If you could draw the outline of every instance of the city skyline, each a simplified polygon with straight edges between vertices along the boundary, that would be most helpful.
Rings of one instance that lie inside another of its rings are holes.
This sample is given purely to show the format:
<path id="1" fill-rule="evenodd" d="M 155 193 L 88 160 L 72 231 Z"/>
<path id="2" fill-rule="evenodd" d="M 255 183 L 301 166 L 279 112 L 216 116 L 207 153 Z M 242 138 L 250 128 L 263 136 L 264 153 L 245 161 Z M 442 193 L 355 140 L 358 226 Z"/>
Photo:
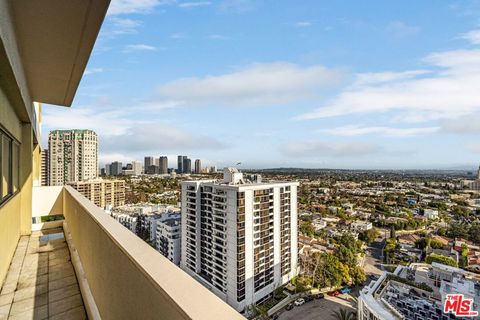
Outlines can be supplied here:
<path id="1" fill-rule="evenodd" d="M 304 2 L 301 7 L 287 1 L 276 5 L 269 1 L 229 1 L 205 2 L 165 1 L 113 1 L 71 110 L 64 110 L 50 106 L 45 107 L 44 126 L 45 130 L 75 127 L 89 128 L 99 133 L 101 163 L 143 158 L 143 154 L 167 154 L 171 163 L 175 154 L 196 154 L 205 165 L 229 166 L 240 161 L 247 168 L 287 167 L 372 169 L 377 168 L 444 168 L 476 166 L 480 151 L 475 135 L 479 132 L 479 94 L 475 91 L 479 58 L 478 2 L 415 3 L 416 12 L 411 12 L 411 1 L 392 5 L 376 1 L 365 4 Z"/>

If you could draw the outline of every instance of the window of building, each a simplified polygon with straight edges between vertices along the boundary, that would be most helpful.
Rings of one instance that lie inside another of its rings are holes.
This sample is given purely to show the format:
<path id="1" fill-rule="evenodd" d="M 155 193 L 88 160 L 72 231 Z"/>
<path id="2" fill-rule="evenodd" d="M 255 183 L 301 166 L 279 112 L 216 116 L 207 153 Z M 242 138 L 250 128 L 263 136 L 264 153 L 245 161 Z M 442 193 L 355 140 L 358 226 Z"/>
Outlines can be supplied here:
<path id="1" fill-rule="evenodd" d="M 0 203 L 4 202 L 19 190 L 19 144 L 13 139 L 3 131 L 0 131 L 0 175 L 1 179 L 0 184 Z"/>

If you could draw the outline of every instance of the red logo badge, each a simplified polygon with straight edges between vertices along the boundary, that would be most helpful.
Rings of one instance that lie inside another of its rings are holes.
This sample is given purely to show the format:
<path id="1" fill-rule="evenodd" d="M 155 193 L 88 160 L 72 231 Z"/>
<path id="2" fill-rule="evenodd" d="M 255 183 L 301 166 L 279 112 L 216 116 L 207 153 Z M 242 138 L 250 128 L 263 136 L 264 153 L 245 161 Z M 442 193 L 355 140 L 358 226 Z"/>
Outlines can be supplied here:
<path id="1" fill-rule="evenodd" d="M 444 313 L 451 313 L 456 316 L 463 317 L 473 317 L 478 316 L 479 312 L 474 310 L 473 309 L 473 299 L 465 298 L 463 294 L 447 294 L 444 304 Z"/>

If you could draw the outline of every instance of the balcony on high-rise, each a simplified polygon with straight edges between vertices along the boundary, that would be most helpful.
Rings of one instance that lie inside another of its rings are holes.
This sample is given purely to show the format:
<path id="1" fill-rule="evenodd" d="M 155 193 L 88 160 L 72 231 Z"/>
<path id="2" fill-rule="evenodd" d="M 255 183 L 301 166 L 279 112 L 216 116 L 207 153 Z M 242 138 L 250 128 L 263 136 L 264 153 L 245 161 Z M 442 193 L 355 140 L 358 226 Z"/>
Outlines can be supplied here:
<path id="1" fill-rule="evenodd" d="M 242 319 L 240 314 L 84 197 L 70 186 L 40 187 L 41 134 L 41 103 L 70 106 L 74 97 L 109 5 L 109 0 L 0 0 L 0 319 L 230 319 Z"/>

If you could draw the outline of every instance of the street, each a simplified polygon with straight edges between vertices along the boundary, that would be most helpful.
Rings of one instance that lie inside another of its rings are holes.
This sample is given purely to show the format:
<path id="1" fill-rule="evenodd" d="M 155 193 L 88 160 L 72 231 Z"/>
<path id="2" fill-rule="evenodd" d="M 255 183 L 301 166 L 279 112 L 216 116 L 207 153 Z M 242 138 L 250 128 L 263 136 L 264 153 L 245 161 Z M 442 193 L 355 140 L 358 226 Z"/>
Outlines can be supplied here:
<path id="1" fill-rule="evenodd" d="M 338 297 L 331 297 L 326 295 L 324 299 L 315 300 L 308 302 L 289 311 L 284 309 L 278 319 L 282 320 L 332 320 L 337 319 L 331 314 L 335 311 L 344 308 L 354 311 L 356 310 L 356 304 L 352 302 L 353 298 L 349 295 L 342 295 Z"/>
<path id="2" fill-rule="evenodd" d="M 368 277 L 370 275 L 380 276 L 382 273 L 382 257 L 383 239 L 377 238 L 367 249 L 367 251 L 363 263 L 364 270 Z"/>

